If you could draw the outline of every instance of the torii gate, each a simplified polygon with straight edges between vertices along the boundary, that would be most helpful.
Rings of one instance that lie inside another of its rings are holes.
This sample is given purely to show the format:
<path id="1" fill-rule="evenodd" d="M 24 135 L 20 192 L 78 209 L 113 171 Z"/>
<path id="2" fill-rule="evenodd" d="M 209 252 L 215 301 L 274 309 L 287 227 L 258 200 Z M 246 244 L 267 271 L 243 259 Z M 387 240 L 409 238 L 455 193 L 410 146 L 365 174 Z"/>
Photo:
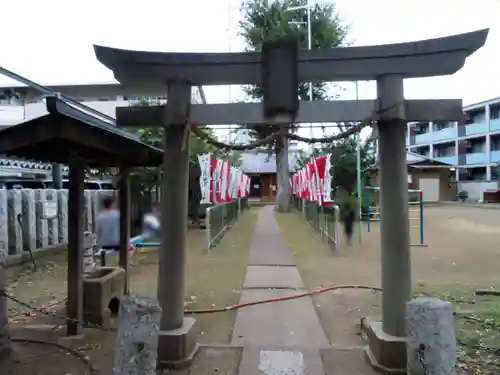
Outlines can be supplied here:
<path id="1" fill-rule="evenodd" d="M 128 87 L 151 85 L 165 87 L 168 99 L 165 106 L 117 108 L 117 125 L 122 126 L 165 126 L 165 154 L 162 185 L 163 239 L 159 263 L 158 298 L 163 309 L 160 331 L 158 359 L 160 366 L 171 366 L 188 361 L 193 357 L 197 346 L 193 338 L 194 318 L 184 318 L 184 269 L 189 157 L 188 139 L 185 135 L 189 123 L 206 125 L 244 123 L 267 124 L 271 121 L 304 123 L 378 120 L 380 156 L 382 277 L 382 322 L 371 322 L 369 329 L 369 345 L 367 353 L 373 364 L 392 369 L 406 367 L 404 335 L 405 303 L 411 299 L 411 263 L 407 203 L 408 199 L 405 136 L 406 121 L 455 121 L 463 118 L 462 100 L 404 100 L 403 83 L 404 78 L 440 76 L 453 74 L 462 68 L 466 58 L 485 44 L 488 29 L 448 37 L 398 44 L 299 51 L 284 44 L 277 43 L 266 46 L 261 53 L 170 53 L 131 51 L 98 46 L 94 46 L 97 59 L 112 71 L 119 82 Z M 353 81 L 377 80 L 378 100 L 298 102 L 296 88 L 298 81 Z M 190 104 L 192 85 L 261 84 L 265 92 L 264 103 Z"/>

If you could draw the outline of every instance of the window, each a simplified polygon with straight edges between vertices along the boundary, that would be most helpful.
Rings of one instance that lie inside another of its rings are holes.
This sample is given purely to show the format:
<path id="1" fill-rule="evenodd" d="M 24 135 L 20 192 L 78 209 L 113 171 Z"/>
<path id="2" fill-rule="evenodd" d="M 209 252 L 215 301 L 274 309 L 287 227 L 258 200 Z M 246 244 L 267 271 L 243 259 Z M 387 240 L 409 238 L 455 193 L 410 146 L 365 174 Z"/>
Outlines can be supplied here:
<path id="1" fill-rule="evenodd" d="M 434 127 L 434 130 L 437 131 L 443 130 L 446 129 L 451 128 L 453 127 L 453 123 L 447 122 L 435 122 L 433 123 Z"/>
<path id="2" fill-rule="evenodd" d="M 414 125 L 415 134 L 417 135 L 424 134 L 428 132 L 429 130 L 429 124 L 427 123 L 418 123 Z"/>
<path id="3" fill-rule="evenodd" d="M 490 111 L 490 119 L 499 119 L 500 117 L 500 107 L 498 106 L 491 106 Z"/>
<path id="4" fill-rule="evenodd" d="M 499 179 L 500 173 L 500 165 L 495 165 L 491 166 L 491 180 L 496 181 L 500 180 Z"/>
<path id="5" fill-rule="evenodd" d="M 89 190 L 99 190 L 100 188 L 100 187 L 99 183 L 95 182 L 84 182 L 84 189 Z"/>
<path id="6" fill-rule="evenodd" d="M 486 180 L 486 167 L 477 167 L 473 168 L 460 168 L 459 171 L 459 180 L 462 181 L 482 181 Z"/>
<path id="7" fill-rule="evenodd" d="M 476 112 L 471 112 L 469 113 L 470 119 L 467 123 L 469 124 L 474 123 L 480 123 L 485 121 L 485 112 L 479 111 L 474 111 Z"/>

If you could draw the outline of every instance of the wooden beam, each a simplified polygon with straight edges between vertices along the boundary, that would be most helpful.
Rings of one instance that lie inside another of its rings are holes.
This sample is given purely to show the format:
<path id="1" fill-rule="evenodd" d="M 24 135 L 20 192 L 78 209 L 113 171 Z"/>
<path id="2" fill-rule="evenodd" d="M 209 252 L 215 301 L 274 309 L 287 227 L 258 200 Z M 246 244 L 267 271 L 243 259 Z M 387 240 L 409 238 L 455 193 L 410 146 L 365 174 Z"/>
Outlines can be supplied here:
<path id="1" fill-rule="evenodd" d="M 125 295 L 129 295 L 129 252 L 128 250 L 130 238 L 130 215 L 131 211 L 130 202 L 130 182 L 128 169 L 122 168 L 120 171 L 120 176 L 118 185 L 119 191 L 120 226 L 120 240 L 119 263 L 120 267 L 124 269 L 125 273 L 125 282 L 124 291 Z"/>
<path id="2" fill-rule="evenodd" d="M 368 120 L 377 118 L 378 104 L 376 100 L 346 100 L 344 101 L 301 101 L 297 123 L 323 123 L 354 122 Z M 226 104 L 191 104 L 190 122 L 195 124 L 210 125 L 237 124 L 270 124 L 263 116 L 262 103 L 228 103 Z M 407 121 L 451 121 L 464 119 L 461 99 L 443 99 L 441 100 L 405 100 Z M 116 108 L 117 125 L 121 127 L 140 127 L 145 125 L 152 126 L 163 126 L 165 115 L 165 106 L 151 106 L 149 107 L 120 107 Z"/>
<path id="3" fill-rule="evenodd" d="M 68 264 L 67 287 L 67 296 L 68 300 L 67 305 L 67 335 L 70 336 L 80 334 L 82 329 L 81 323 L 83 319 L 83 258 L 84 224 L 83 220 L 84 202 L 84 187 L 85 171 L 83 162 L 79 159 L 70 160 L 69 177 L 68 206 Z"/>

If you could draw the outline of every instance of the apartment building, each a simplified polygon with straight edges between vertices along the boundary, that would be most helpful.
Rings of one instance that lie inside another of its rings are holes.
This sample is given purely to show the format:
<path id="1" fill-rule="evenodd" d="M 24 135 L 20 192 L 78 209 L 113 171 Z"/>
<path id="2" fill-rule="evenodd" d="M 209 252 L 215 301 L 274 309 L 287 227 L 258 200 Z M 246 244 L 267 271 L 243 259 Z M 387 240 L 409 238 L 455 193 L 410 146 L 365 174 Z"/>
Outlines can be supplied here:
<path id="1" fill-rule="evenodd" d="M 151 104 L 161 104 L 166 102 L 166 88 L 154 87 L 146 87 L 133 93 L 125 89 L 118 83 L 99 83 L 97 84 L 53 85 L 45 86 L 55 92 L 61 93 L 73 99 L 110 117 L 115 117 L 115 110 L 117 106 L 129 106 L 138 104 L 140 100 L 145 100 Z M 0 86 L 0 126 L 8 126 L 46 114 L 46 109 L 43 100 L 45 96 L 35 88 L 24 85 L 16 86 Z M 200 103 L 205 101 L 203 90 L 198 87 L 193 87 L 192 98 L 193 103 Z"/>
<path id="2" fill-rule="evenodd" d="M 469 120 L 462 122 L 450 122 L 410 123 L 407 127 L 407 137 L 406 142 L 408 150 L 452 165 L 456 166 L 456 181 L 461 182 L 477 182 L 481 190 L 498 186 L 497 182 L 500 178 L 497 167 L 500 163 L 500 98 L 496 98 L 464 107 L 464 112 L 469 115 Z"/>
<path id="3" fill-rule="evenodd" d="M 166 102 L 166 90 L 158 87 L 144 88 L 132 93 L 126 90 L 119 83 L 98 83 L 96 84 L 50 85 L 45 87 L 62 94 L 110 117 L 114 118 L 116 107 L 137 105 L 141 99 L 151 104 L 161 104 Z M 10 86 L 0 86 L 0 128 L 14 125 L 47 114 L 44 98 L 45 97 L 38 89 L 24 85 L 12 85 Z M 8 175 L 13 176 L 33 175 L 50 176 L 51 172 L 51 165 L 43 163 L 22 161 L 0 156 L 0 176 Z M 192 103 L 199 103 L 206 102 L 203 90 L 198 87 L 193 87 L 192 94 Z"/>

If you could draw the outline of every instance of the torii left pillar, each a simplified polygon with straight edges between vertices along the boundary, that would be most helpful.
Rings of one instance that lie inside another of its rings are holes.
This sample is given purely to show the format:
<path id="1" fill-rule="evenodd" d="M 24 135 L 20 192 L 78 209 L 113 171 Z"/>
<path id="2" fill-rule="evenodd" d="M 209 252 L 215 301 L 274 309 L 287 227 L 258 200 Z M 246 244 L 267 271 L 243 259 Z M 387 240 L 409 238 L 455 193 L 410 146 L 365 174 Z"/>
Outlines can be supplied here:
<path id="1" fill-rule="evenodd" d="M 195 319 L 191 317 L 184 317 L 184 279 L 188 200 L 189 168 L 189 134 L 187 125 L 191 95 L 191 85 L 185 82 L 170 82 L 168 86 L 168 98 L 164 121 L 164 156 L 161 198 L 160 203 L 162 215 L 162 243 L 159 256 L 158 299 L 162 309 L 162 313 L 158 343 L 158 368 L 170 368 L 183 367 L 189 365 L 197 350 L 198 346 L 195 340 Z"/>

